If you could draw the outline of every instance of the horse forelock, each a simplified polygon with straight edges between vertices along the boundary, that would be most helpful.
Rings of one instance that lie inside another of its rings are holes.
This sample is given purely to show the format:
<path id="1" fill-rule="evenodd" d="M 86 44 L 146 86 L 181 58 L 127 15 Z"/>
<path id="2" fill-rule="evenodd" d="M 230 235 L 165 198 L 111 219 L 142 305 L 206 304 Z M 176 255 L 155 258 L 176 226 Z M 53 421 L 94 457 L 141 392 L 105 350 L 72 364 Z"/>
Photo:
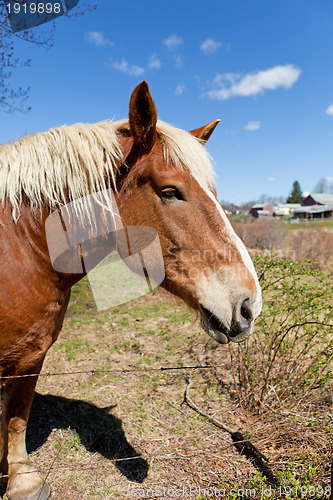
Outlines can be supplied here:
<path id="1" fill-rule="evenodd" d="M 12 215 L 15 222 L 19 217 L 23 196 L 29 201 L 32 210 L 39 208 L 46 204 L 51 210 L 71 201 L 108 189 L 116 189 L 115 178 L 118 166 L 124 161 L 122 149 L 118 141 L 118 132 L 129 124 L 127 120 L 119 121 L 104 121 L 93 124 L 77 124 L 69 126 L 64 125 L 42 133 L 26 136 L 17 141 L 0 147 L 0 203 L 9 202 L 12 209 Z M 171 163 L 178 169 L 186 168 L 205 190 L 213 185 L 213 170 L 211 160 L 207 152 L 198 139 L 183 130 L 174 127 L 162 121 L 157 122 L 157 132 L 162 145 L 166 164 Z"/>
<path id="2" fill-rule="evenodd" d="M 195 137 L 188 132 L 173 126 L 161 120 L 157 120 L 157 134 L 162 145 L 164 157 L 166 165 L 172 164 L 177 169 L 181 170 L 185 168 L 198 182 L 203 189 L 211 189 L 214 184 L 214 173 L 212 163 L 212 159 L 204 146 L 205 142 Z M 128 119 L 113 122 L 118 131 L 130 133 L 130 128 Z"/>
<path id="3" fill-rule="evenodd" d="M 214 175 L 211 158 L 204 146 L 204 142 L 199 140 L 189 133 L 181 129 L 176 128 L 162 121 L 158 121 L 157 126 L 157 130 L 162 143 L 166 162 L 172 162 L 176 167 L 180 168 L 185 167 L 204 189 L 211 189 L 214 183 Z"/>

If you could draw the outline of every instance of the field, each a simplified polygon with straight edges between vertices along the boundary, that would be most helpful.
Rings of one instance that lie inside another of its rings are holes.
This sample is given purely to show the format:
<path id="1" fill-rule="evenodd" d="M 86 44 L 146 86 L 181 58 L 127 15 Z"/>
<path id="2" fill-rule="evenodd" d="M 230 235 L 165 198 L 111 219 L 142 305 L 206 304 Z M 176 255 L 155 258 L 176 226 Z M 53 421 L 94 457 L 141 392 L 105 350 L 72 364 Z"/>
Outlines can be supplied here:
<path id="1" fill-rule="evenodd" d="M 274 253 L 289 259 L 294 260 L 310 259 L 319 261 L 325 264 L 333 264 L 333 220 L 331 219 L 320 221 L 302 221 L 298 224 L 292 224 L 287 220 L 276 219 L 272 218 L 264 219 L 255 219 L 249 215 L 240 215 L 238 216 L 231 216 L 231 220 L 236 232 L 241 237 L 248 249 L 254 249 L 267 255 Z"/>
<path id="2" fill-rule="evenodd" d="M 105 312 L 97 312 L 87 278 L 75 286 L 61 336 L 48 355 L 42 372 L 89 372 L 40 377 L 29 423 L 27 442 L 33 463 L 42 470 L 52 488 L 54 499 L 176 498 L 180 497 L 197 499 L 222 498 L 327 498 L 333 442 L 332 331 L 332 274 L 329 269 L 275 258 L 257 257 L 256 264 L 264 292 L 265 306 L 252 339 L 241 345 L 219 346 L 203 332 L 196 317 L 180 302 L 161 290 Z M 190 396 L 203 411 L 241 432 L 268 458 L 274 477 L 271 481 L 248 459 L 236 450 L 229 435 L 184 403 L 184 395 L 190 371 L 192 383 Z M 160 370 L 161 367 L 184 367 L 197 365 L 215 365 L 209 369 Z"/>

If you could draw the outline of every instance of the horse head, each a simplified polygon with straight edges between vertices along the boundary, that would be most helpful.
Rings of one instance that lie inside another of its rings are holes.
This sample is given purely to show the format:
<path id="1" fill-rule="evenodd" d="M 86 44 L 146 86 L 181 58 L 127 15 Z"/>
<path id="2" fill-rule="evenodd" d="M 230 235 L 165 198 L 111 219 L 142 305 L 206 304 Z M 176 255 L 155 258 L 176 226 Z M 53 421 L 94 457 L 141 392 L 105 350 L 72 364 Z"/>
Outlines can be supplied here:
<path id="1" fill-rule="evenodd" d="M 142 82 L 134 89 L 130 100 L 128 121 L 120 122 L 117 130 L 119 142 L 123 150 L 125 161 L 119 169 L 117 185 L 117 203 L 124 226 L 150 226 L 157 231 L 161 246 L 166 276 L 160 286 L 182 299 L 192 308 L 200 312 L 202 328 L 217 341 L 223 344 L 230 341 L 238 342 L 245 339 L 253 332 L 254 322 L 262 308 L 261 291 L 252 261 L 243 243 L 235 233 L 223 209 L 219 203 L 213 186 L 211 165 L 204 146 L 219 120 L 187 133 L 157 120 L 156 108 L 146 82 Z"/>

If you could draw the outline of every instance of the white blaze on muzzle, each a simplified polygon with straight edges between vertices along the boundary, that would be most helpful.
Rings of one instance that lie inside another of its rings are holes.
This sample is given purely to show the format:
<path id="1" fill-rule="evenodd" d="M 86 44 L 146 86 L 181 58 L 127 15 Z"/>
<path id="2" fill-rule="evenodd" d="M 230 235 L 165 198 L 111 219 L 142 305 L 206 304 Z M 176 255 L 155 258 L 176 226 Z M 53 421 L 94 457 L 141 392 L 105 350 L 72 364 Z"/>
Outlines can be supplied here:
<path id="1" fill-rule="evenodd" d="M 199 287 L 201 322 L 203 329 L 218 342 L 224 344 L 230 341 L 239 342 L 250 336 L 254 329 L 254 323 L 261 311 L 262 305 L 261 291 L 254 265 L 243 243 L 236 234 L 221 206 L 210 191 L 205 191 L 209 197 L 214 203 L 223 221 L 224 229 L 240 258 L 242 264 L 238 268 L 226 267 L 213 271 L 208 275 L 200 276 Z M 242 284 L 244 272 L 248 272 L 253 279 L 254 286 L 250 289 Z"/>
<path id="2" fill-rule="evenodd" d="M 260 314 L 262 307 L 262 301 L 261 288 L 259 282 L 253 263 L 249 254 L 244 244 L 235 232 L 229 220 L 222 207 L 216 199 L 211 191 L 206 191 L 207 194 L 214 203 L 225 225 L 226 230 L 232 242 L 236 247 L 240 255 L 245 266 L 248 270 L 252 276 L 254 280 L 256 288 L 256 296 L 252 299 L 254 299 L 255 309 L 255 318 Z"/>

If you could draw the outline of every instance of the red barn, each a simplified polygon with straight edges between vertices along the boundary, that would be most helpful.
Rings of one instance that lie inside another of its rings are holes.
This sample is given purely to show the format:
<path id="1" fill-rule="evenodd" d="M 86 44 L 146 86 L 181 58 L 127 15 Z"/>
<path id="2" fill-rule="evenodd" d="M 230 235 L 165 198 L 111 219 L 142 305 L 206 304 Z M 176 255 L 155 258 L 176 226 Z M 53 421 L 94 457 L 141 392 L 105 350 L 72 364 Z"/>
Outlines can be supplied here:
<path id="1" fill-rule="evenodd" d="M 249 212 L 253 217 L 258 218 L 259 216 L 258 212 L 264 212 L 264 214 L 262 215 L 269 216 L 273 216 L 274 212 L 274 209 L 272 205 L 268 203 L 258 203 L 254 205 L 253 205 Z"/>
<path id="2" fill-rule="evenodd" d="M 333 218 L 333 194 L 319 193 L 312 193 L 302 200 L 302 207 L 294 211 L 294 216 L 308 220 L 319 219 Z"/>
<path id="3" fill-rule="evenodd" d="M 303 199 L 302 204 L 303 206 L 318 205 L 329 205 L 327 206 L 333 205 L 333 194 L 319 193 L 312 193 L 307 196 L 307 197 Z"/>

